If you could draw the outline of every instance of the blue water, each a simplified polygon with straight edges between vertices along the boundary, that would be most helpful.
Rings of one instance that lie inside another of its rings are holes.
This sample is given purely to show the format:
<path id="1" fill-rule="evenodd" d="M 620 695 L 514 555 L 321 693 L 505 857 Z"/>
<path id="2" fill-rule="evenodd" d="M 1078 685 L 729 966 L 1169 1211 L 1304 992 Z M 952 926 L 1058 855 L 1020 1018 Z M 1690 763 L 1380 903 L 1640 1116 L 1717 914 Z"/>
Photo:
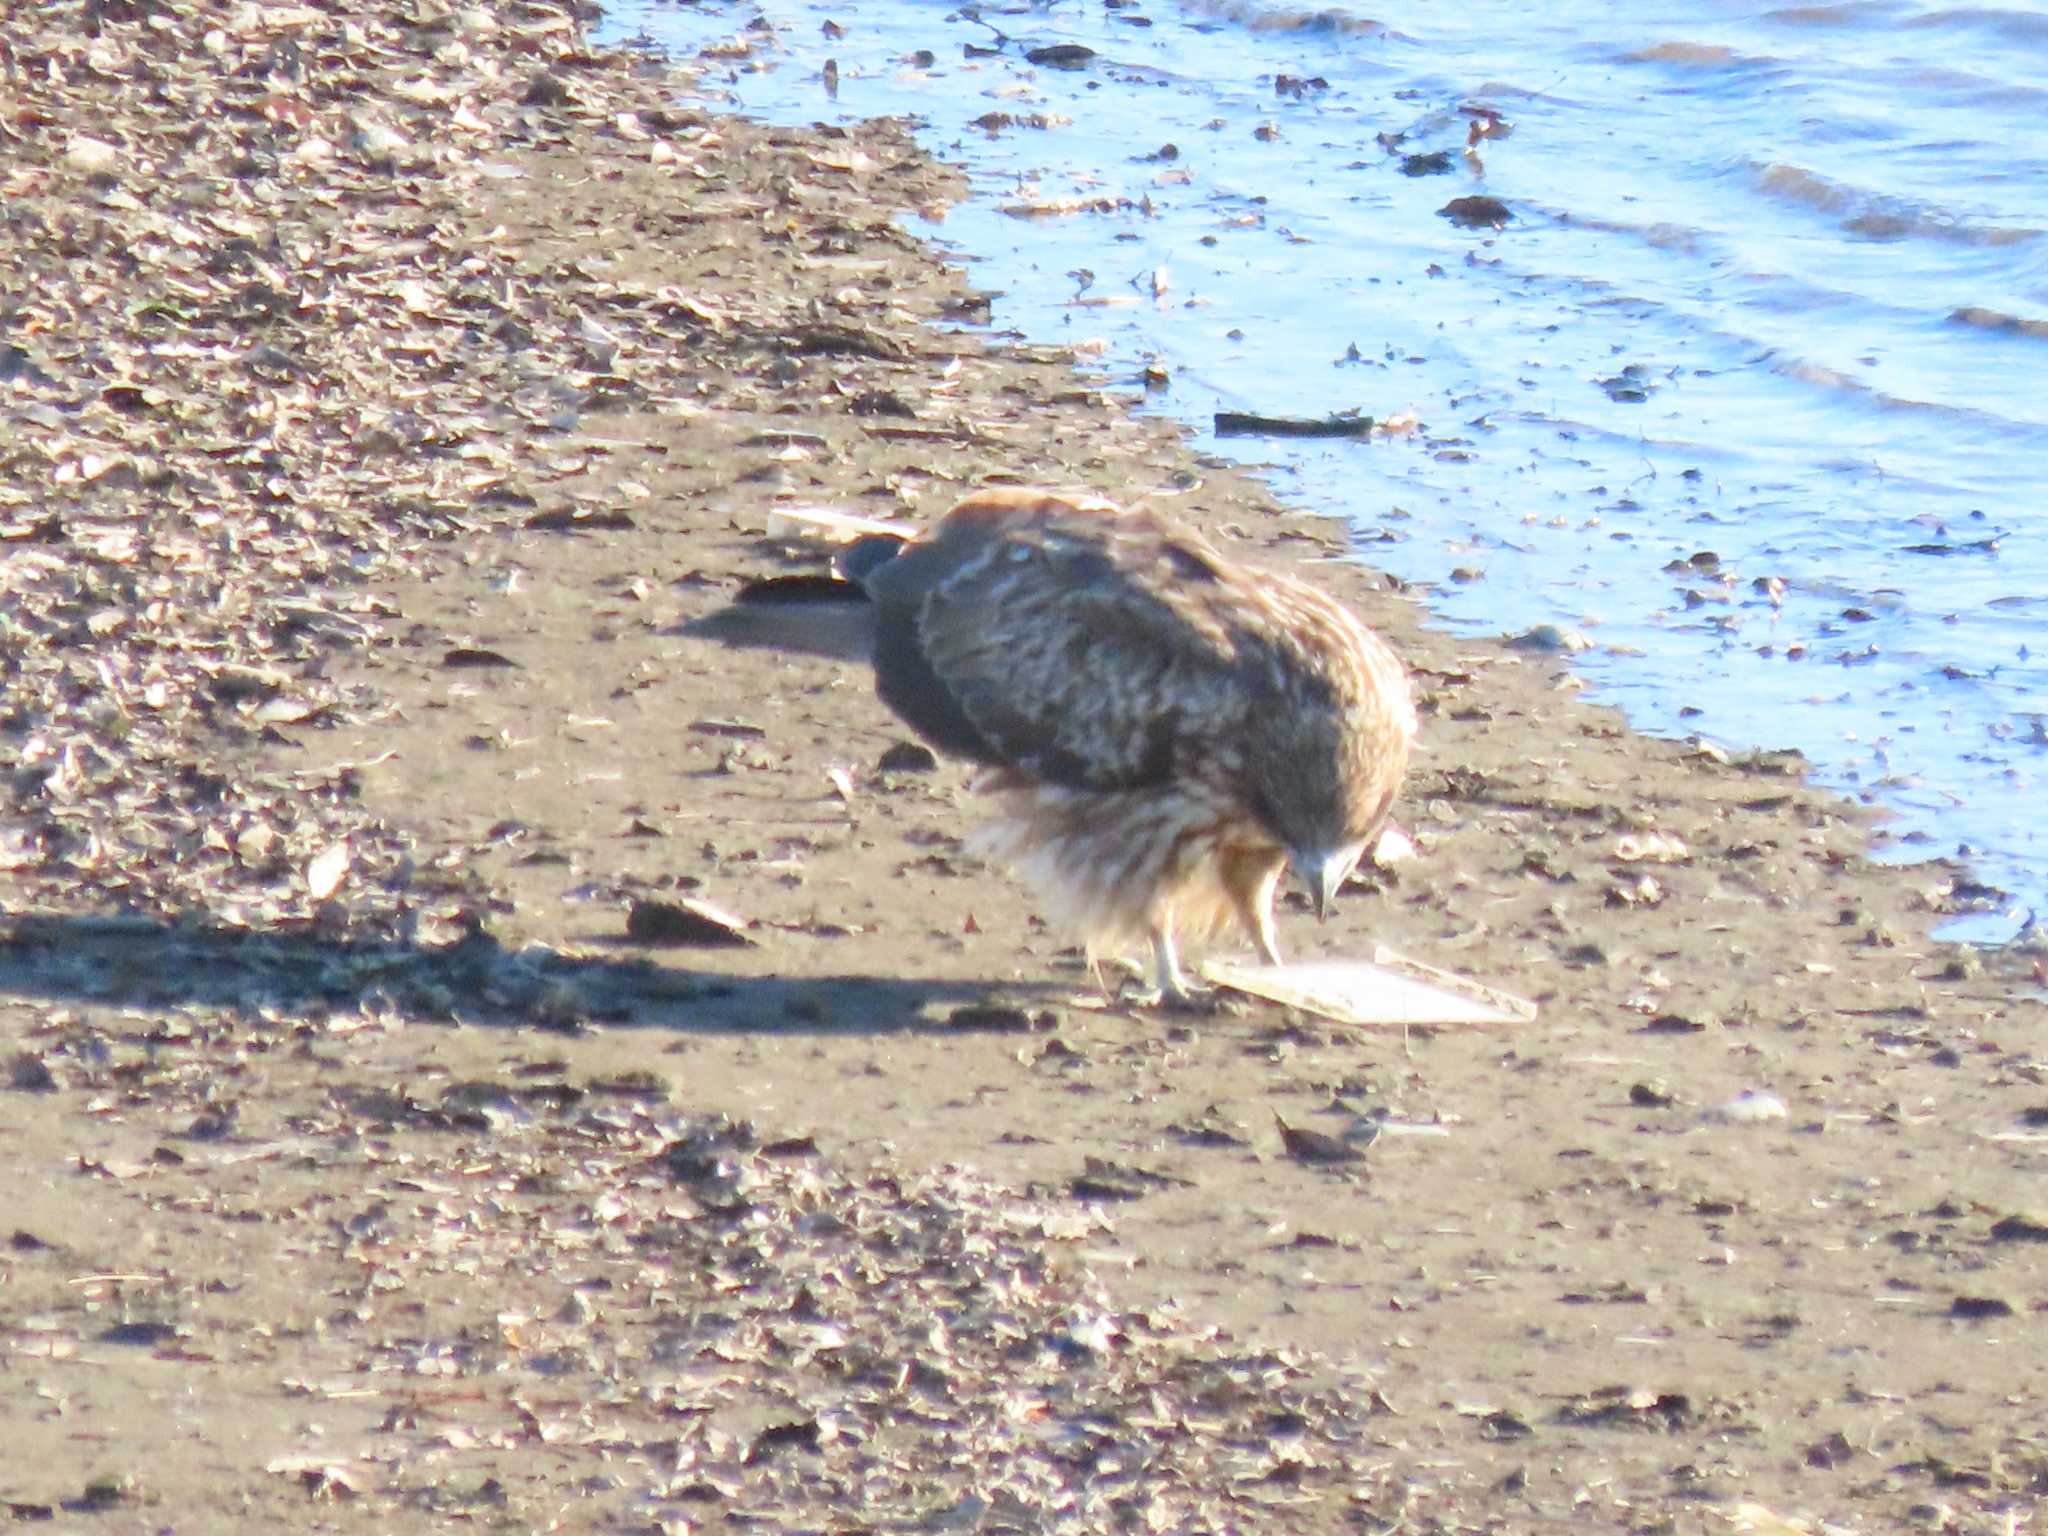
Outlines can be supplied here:
<path id="1" fill-rule="evenodd" d="M 1101 340 L 1101 370 L 1136 387 L 1148 363 L 1166 372 L 1152 404 L 1198 427 L 1200 446 L 1267 464 L 1280 495 L 1349 519 L 1366 559 L 1425 589 L 1445 625 L 1486 634 L 1555 623 L 1592 641 L 1576 662 L 1591 691 L 1647 729 L 1729 748 L 1799 748 L 1825 781 L 1890 809 L 1888 851 L 1903 859 L 1965 851 L 1983 892 L 1950 935 L 1997 942 L 2048 909 L 2048 210 L 2048 11 L 1873 1 L 1793 6 L 1446 3 L 1297 9 L 1250 0 L 1143 0 L 950 8 L 917 0 L 688 6 L 635 0 L 614 7 L 606 36 L 647 42 L 702 70 L 697 89 L 741 110 L 785 122 L 909 116 L 929 149 L 968 168 L 976 191 L 939 229 L 998 298 L 993 327 L 1043 341 Z M 1205 428 L 1215 410 L 1418 417 L 1419 432 L 1367 441 L 1212 440 Z M 1501 199 L 1513 216 L 1502 229 L 1461 227 L 1438 210 L 1473 194 Z M 1025 52 L 1058 42 L 1096 50 L 1080 70 L 1037 66 Z M 1445 174 L 1404 175 L 1404 158 L 1440 152 Z M 1052 125 L 976 127 L 991 112 Z"/>

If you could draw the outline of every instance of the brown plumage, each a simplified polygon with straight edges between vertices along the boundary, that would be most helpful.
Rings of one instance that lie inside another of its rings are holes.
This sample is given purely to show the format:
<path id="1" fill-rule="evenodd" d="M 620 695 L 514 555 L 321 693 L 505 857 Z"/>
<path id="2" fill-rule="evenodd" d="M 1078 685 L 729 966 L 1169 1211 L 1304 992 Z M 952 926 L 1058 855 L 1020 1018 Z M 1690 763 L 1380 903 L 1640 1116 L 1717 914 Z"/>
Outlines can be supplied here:
<path id="1" fill-rule="evenodd" d="M 1143 938 L 1151 942 L 1161 993 L 1186 998 L 1175 940 L 1240 927 L 1275 964 L 1274 891 L 1291 863 L 1322 913 L 1384 821 L 1408 757 L 1416 721 L 1405 670 L 1384 643 L 1339 603 L 1301 580 L 1236 565 L 1200 536 L 1151 511 L 1040 491 L 990 490 L 969 496 L 913 541 L 871 536 L 848 546 L 840 569 L 872 602 L 867 618 L 880 698 L 935 748 L 982 763 L 995 811 L 977 846 L 1012 863 L 1085 935 L 1091 955 Z"/>

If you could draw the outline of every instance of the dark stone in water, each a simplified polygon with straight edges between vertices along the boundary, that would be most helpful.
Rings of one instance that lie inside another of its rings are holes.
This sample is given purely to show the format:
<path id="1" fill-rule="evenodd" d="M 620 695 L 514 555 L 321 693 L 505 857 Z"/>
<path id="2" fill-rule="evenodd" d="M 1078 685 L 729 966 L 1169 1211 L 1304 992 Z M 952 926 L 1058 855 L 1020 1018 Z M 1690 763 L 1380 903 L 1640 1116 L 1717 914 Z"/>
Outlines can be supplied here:
<path id="1" fill-rule="evenodd" d="M 1028 62 L 1042 67 L 1066 70 L 1084 69 L 1096 56 L 1095 51 L 1083 45 L 1071 43 L 1060 43 L 1029 49 L 1025 55 Z"/>
<path id="2" fill-rule="evenodd" d="M 1647 400 L 1656 386 L 1643 365 L 1632 363 L 1624 367 L 1617 375 L 1596 381 L 1609 397 L 1619 403 L 1640 403 Z"/>
<path id="3" fill-rule="evenodd" d="M 1453 199 L 1437 212 L 1459 227 L 1501 229 L 1511 220 L 1512 214 L 1507 205 L 1499 199 L 1481 194 Z"/>

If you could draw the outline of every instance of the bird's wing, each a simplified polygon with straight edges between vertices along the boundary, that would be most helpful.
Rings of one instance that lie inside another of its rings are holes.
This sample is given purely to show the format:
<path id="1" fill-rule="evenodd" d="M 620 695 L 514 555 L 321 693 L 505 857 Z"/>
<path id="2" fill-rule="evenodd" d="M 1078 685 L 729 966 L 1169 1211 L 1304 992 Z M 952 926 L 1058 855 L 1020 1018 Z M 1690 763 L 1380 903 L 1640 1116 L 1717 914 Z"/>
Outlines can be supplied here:
<path id="1" fill-rule="evenodd" d="M 1055 783 L 1101 790 L 1157 785 L 1184 768 L 1190 750 L 1210 750 L 1246 726 L 1247 702 L 1228 625 L 1219 619 L 1244 579 L 1192 539 L 1163 531 L 1150 520 L 1083 512 L 998 527 L 940 529 L 938 537 L 912 545 L 867 579 L 880 611 L 877 675 L 885 700 L 939 745 Z M 927 729 L 927 720 L 944 721 L 951 735 Z"/>

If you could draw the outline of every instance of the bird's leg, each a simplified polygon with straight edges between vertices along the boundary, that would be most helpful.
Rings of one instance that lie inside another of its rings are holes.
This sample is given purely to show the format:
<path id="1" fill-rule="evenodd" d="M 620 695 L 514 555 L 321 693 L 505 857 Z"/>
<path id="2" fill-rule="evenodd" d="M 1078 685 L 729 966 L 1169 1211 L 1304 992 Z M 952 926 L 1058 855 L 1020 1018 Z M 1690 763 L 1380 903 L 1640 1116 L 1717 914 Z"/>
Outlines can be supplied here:
<path id="1" fill-rule="evenodd" d="M 1170 921 L 1162 921 L 1153 928 L 1150 937 L 1153 949 L 1155 976 L 1158 988 L 1156 1005 L 1175 1012 L 1206 1015 L 1227 1011 L 1223 994 L 1216 989 L 1191 985 L 1180 966 Z"/>
<path id="2" fill-rule="evenodd" d="M 1283 964 L 1278 950 L 1273 908 L 1279 881 L 1286 867 L 1284 856 L 1264 848 L 1232 851 L 1223 860 L 1221 871 L 1222 883 L 1233 901 L 1239 921 L 1250 934 L 1264 962 L 1277 968 Z"/>
<path id="3" fill-rule="evenodd" d="M 1154 927 L 1151 934 L 1156 982 L 1162 1002 L 1175 1006 L 1186 1007 L 1192 1001 L 1184 974 L 1181 969 L 1170 923 L 1163 920 Z"/>
<path id="4" fill-rule="evenodd" d="M 1273 914 L 1273 888 L 1269 886 L 1263 894 L 1265 899 L 1252 909 L 1254 940 L 1265 963 L 1277 968 L 1284 964 L 1277 947 L 1277 939 Z"/>

